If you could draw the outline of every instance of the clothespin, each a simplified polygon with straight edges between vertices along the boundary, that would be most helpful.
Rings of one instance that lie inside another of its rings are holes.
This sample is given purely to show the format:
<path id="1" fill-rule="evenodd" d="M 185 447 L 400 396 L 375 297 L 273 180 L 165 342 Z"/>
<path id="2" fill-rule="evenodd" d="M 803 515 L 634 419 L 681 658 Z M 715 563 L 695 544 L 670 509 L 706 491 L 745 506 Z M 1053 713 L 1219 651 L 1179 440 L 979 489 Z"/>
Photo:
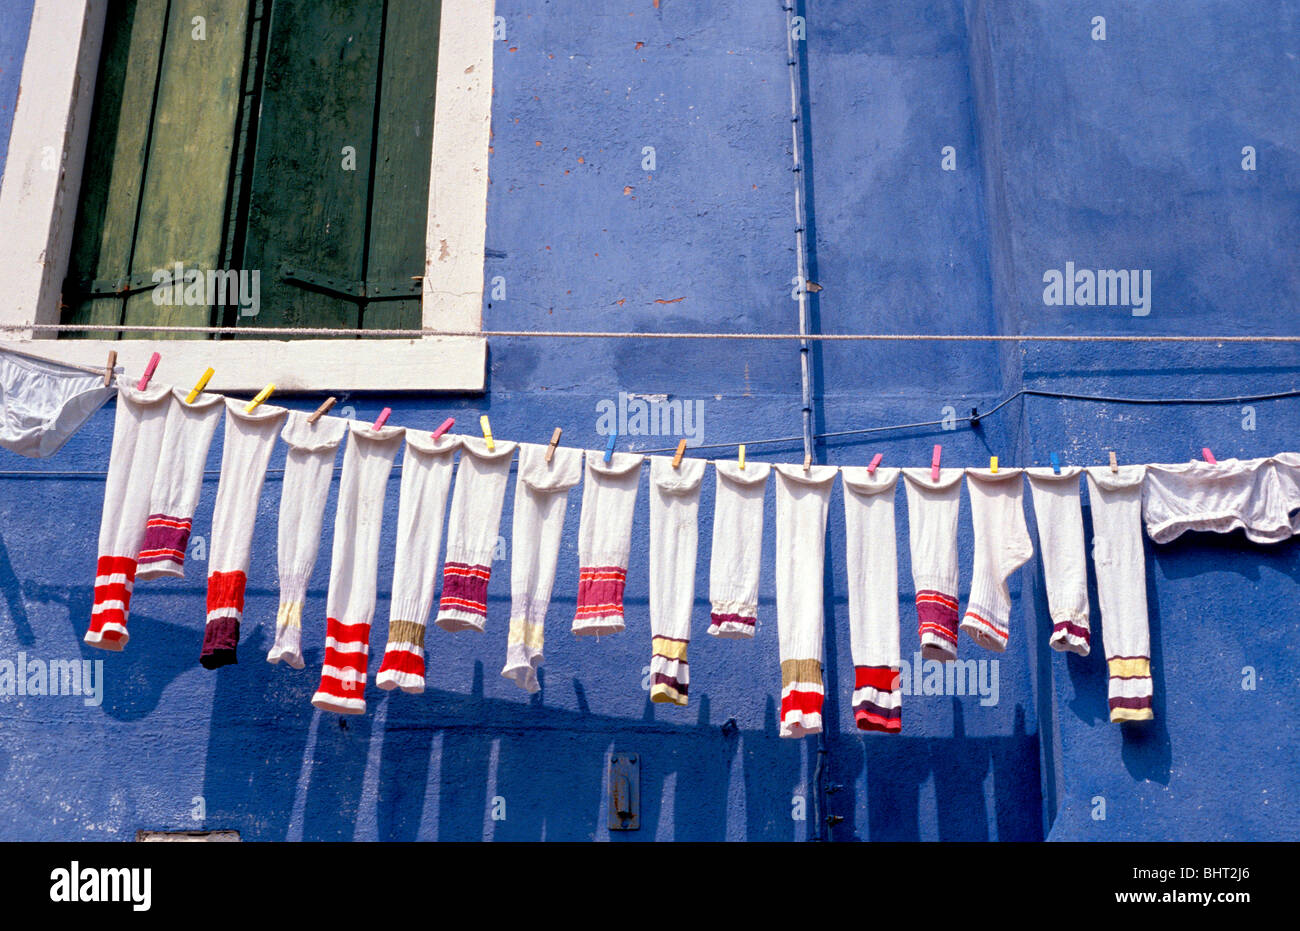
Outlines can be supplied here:
<path id="1" fill-rule="evenodd" d="M 614 450 L 618 435 L 616 431 L 611 434 L 606 446 L 603 457 L 603 461 L 607 464 L 611 463 Z"/>
<path id="2" fill-rule="evenodd" d="M 1204 461 L 1210 464 L 1217 464 L 1217 460 L 1214 456 L 1211 450 L 1207 447 L 1202 449 L 1202 457 Z"/>
<path id="3" fill-rule="evenodd" d="M 553 456 L 562 434 L 562 428 L 556 427 L 554 430 L 545 455 L 546 462 L 551 463 Z"/>
<path id="4" fill-rule="evenodd" d="M 117 359 L 117 351 L 109 351 L 104 377 L 104 387 L 111 387 Z"/>
<path id="5" fill-rule="evenodd" d="M 1059 455 L 1054 452 L 1050 454 L 1050 461 L 1054 474 L 1059 475 L 1061 474 L 1061 469 Z"/>
<path id="6" fill-rule="evenodd" d="M 489 452 L 495 452 L 495 444 L 491 429 L 490 421 L 487 415 L 480 415 L 480 423 L 482 432 Z"/>
<path id="7" fill-rule="evenodd" d="M 154 352 L 151 356 L 150 360 L 146 367 L 145 371 L 137 385 L 137 390 L 143 391 L 147 388 L 160 360 L 160 353 Z"/>
<path id="8" fill-rule="evenodd" d="M 384 407 L 372 426 L 372 430 L 378 430 L 383 427 L 391 413 L 391 408 L 387 407 Z"/>
<path id="9" fill-rule="evenodd" d="M 941 446 L 936 444 L 933 449 L 931 468 L 931 478 L 933 482 L 938 482 L 940 476 Z"/>
<path id="10" fill-rule="evenodd" d="M 672 467 L 675 469 L 679 468 L 687 446 L 687 442 L 685 439 L 681 439 L 678 444 L 672 462 Z"/>
<path id="11" fill-rule="evenodd" d="M 275 388 L 275 384 L 271 383 L 259 392 L 245 408 L 245 413 L 251 413 L 267 399 L 273 392 Z"/>
<path id="12" fill-rule="evenodd" d="M 1110 469 L 1112 473 L 1117 473 L 1118 471 L 1117 459 L 1114 451 L 1109 451 L 1109 459 Z"/>
<path id="13" fill-rule="evenodd" d="M 994 456 L 990 458 L 990 462 L 989 469 L 992 474 L 997 474 L 998 470 L 998 457 Z"/>
<path id="14" fill-rule="evenodd" d="M 314 424 L 335 405 L 337 399 L 330 395 L 322 405 L 307 418 L 308 424 Z"/>
<path id="15" fill-rule="evenodd" d="M 455 422 L 454 418 L 449 417 L 430 435 L 436 440 L 444 434 L 453 426 Z"/>
<path id="16" fill-rule="evenodd" d="M 744 444 L 740 444 L 738 447 L 738 468 L 743 471 L 745 467 L 745 452 L 746 448 Z"/>
<path id="17" fill-rule="evenodd" d="M 214 369 L 209 366 L 186 398 L 186 404 L 193 404 L 197 399 L 199 395 L 206 386 L 214 374 Z"/>
<path id="18" fill-rule="evenodd" d="M 876 453 L 867 468 L 867 473 L 873 475 L 883 458 L 883 454 Z"/>
<path id="19" fill-rule="evenodd" d="M 804 458 L 803 467 L 803 471 L 806 473 L 810 472 L 812 457 L 810 453 L 806 453 Z"/>

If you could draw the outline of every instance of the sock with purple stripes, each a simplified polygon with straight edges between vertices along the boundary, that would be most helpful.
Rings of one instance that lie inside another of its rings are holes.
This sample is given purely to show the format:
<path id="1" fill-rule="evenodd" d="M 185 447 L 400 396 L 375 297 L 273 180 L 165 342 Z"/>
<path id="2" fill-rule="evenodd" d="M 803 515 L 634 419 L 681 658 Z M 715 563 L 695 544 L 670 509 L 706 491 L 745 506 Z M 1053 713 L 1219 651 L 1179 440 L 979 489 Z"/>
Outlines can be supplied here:
<path id="1" fill-rule="evenodd" d="M 707 631 L 712 636 L 734 639 L 751 639 L 756 631 L 764 514 L 764 500 L 771 465 L 751 462 L 742 470 L 737 462 L 726 460 L 715 461 L 716 485 L 710 567 L 710 624 Z"/>
<path id="2" fill-rule="evenodd" d="M 1087 591 L 1086 558 L 1080 499 L 1080 467 L 1063 467 L 1058 475 L 1050 468 L 1027 469 L 1032 494 L 1052 630 L 1049 640 L 1052 649 L 1087 656 L 1090 650 L 1089 604 Z"/>
<path id="3" fill-rule="evenodd" d="M 962 469 L 940 469 L 938 482 L 933 481 L 931 468 L 904 468 L 903 473 L 908 506 L 909 540 L 922 658 L 943 661 L 955 659 L 957 654 L 958 610 L 958 566 L 957 533 Z"/>
<path id="4" fill-rule="evenodd" d="M 649 607 L 652 637 L 651 679 L 650 698 L 652 702 L 684 705 L 688 703 L 689 669 L 687 656 L 697 560 L 699 499 L 706 461 L 701 459 L 684 459 L 673 469 L 671 457 L 655 456 L 651 458 L 650 497 Z"/>

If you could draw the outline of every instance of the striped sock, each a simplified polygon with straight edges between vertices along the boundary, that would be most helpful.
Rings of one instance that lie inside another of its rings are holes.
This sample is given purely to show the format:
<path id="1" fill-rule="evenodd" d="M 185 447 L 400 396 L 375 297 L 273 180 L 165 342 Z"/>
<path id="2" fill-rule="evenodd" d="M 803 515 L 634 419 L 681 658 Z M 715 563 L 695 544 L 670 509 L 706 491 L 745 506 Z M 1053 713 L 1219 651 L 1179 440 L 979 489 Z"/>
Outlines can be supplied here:
<path id="1" fill-rule="evenodd" d="M 957 531 L 962 469 L 941 469 L 938 482 L 933 481 L 928 467 L 903 469 L 909 516 L 909 540 L 922 658 L 943 661 L 955 659 L 957 654 L 958 609 L 957 595 L 958 579 Z"/>
<path id="2" fill-rule="evenodd" d="M 1027 469 L 1032 494 L 1050 615 L 1053 625 L 1049 640 L 1052 649 L 1087 656 L 1090 650 L 1089 604 L 1087 591 L 1086 558 L 1080 499 L 1079 467 L 1065 467 L 1058 474 L 1049 468 Z"/>
<path id="3" fill-rule="evenodd" d="M 764 515 L 763 509 L 770 464 L 749 462 L 743 471 L 736 462 L 720 460 L 715 462 L 716 484 L 710 569 L 710 624 L 707 631 L 710 635 L 732 639 L 752 639 L 756 629 Z"/>
<path id="4" fill-rule="evenodd" d="M 613 453 L 610 463 L 605 464 L 602 452 L 588 450 L 585 454 L 585 478 L 578 540 L 579 560 L 579 588 L 572 630 L 575 635 L 597 635 L 617 633 L 625 629 L 623 602 L 633 518 L 643 456 L 630 453 Z"/>
<path id="5" fill-rule="evenodd" d="M 1033 549 L 1024 518 L 1022 469 L 1003 469 L 996 473 L 986 469 L 967 469 L 967 488 L 970 499 L 975 548 L 970 595 L 961 627 L 978 645 L 995 652 L 1004 652 L 1008 641 L 1011 603 L 1008 582 L 1010 575 L 1033 555 Z"/>
<path id="6" fill-rule="evenodd" d="M 688 703 L 689 668 L 687 658 L 697 559 L 699 502 L 706 461 L 701 459 L 684 459 L 674 468 L 670 457 L 656 456 L 651 458 L 650 487 L 650 544 L 649 565 L 650 581 L 649 604 L 652 640 L 650 701 L 683 705 Z"/>
<path id="7" fill-rule="evenodd" d="M 1155 716 L 1152 707 L 1153 689 L 1149 658 L 1144 656 L 1107 656 L 1109 678 L 1108 685 L 1108 701 L 1110 720 L 1114 722 L 1149 720 Z"/>
<path id="8" fill-rule="evenodd" d="M 91 623 L 85 638 L 85 643 L 109 650 L 121 650 L 129 638 L 126 625 L 136 570 L 136 561 L 125 557 L 101 556 L 97 562 Z"/>

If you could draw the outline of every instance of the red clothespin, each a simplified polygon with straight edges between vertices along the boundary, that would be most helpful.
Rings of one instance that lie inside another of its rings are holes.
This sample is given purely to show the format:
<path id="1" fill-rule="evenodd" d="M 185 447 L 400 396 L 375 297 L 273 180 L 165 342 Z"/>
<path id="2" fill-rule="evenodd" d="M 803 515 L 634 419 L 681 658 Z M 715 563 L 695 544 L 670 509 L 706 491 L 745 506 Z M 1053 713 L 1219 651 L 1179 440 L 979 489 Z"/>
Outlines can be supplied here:
<path id="1" fill-rule="evenodd" d="M 1208 447 L 1202 448 L 1202 457 L 1204 461 L 1210 464 L 1217 464 L 1217 461 L 1212 452 Z"/>
<path id="2" fill-rule="evenodd" d="M 391 408 L 385 406 L 373 424 L 372 429 L 376 431 L 382 428 L 391 414 Z"/>
<path id="3" fill-rule="evenodd" d="M 931 477 L 932 481 L 938 483 L 940 474 L 941 453 L 942 447 L 936 444 L 933 449 L 931 468 Z"/>
<path id="4" fill-rule="evenodd" d="M 454 418 L 449 417 L 435 430 L 432 433 L 432 438 L 436 440 L 446 433 L 454 424 L 455 422 Z"/>
<path id="5" fill-rule="evenodd" d="M 868 474 L 873 474 L 883 459 L 883 454 L 876 453 L 867 468 Z"/>
<path id="6" fill-rule="evenodd" d="M 150 360 L 142 376 L 137 385 L 137 390 L 144 391 L 147 387 L 160 361 L 160 353 L 154 352 L 151 356 Z"/>

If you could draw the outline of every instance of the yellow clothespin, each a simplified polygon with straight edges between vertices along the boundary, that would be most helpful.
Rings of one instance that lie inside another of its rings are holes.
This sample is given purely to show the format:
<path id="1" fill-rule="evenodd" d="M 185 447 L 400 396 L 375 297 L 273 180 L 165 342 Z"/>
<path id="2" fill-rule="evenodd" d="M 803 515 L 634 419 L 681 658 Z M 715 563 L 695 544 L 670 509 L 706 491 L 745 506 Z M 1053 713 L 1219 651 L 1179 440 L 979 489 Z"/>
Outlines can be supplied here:
<path id="1" fill-rule="evenodd" d="M 104 376 L 104 387 L 111 387 L 117 359 L 117 351 L 109 351 L 107 363 Z"/>
<path id="2" fill-rule="evenodd" d="M 273 392 L 275 388 L 275 383 L 269 384 L 253 398 L 245 408 L 245 413 L 251 413 L 266 400 Z"/>
<path id="3" fill-rule="evenodd" d="M 562 428 L 556 427 L 553 432 L 551 439 L 549 443 L 545 457 L 546 462 L 551 463 L 554 453 L 562 435 Z"/>
<path id="4" fill-rule="evenodd" d="M 309 424 L 314 424 L 336 404 L 336 397 L 331 396 L 326 399 L 326 401 L 306 419 Z"/>
<path id="5" fill-rule="evenodd" d="M 214 374 L 214 369 L 209 366 L 186 398 L 186 404 L 193 404 L 206 386 Z"/>
<path id="6" fill-rule="evenodd" d="M 989 469 L 992 474 L 997 474 L 998 470 L 998 457 L 994 456 L 990 458 L 990 462 Z"/>
<path id="7" fill-rule="evenodd" d="M 1110 470 L 1114 473 L 1118 473 L 1118 468 L 1116 455 L 1114 451 L 1110 451 L 1109 456 Z"/>
<path id="8" fill-rule="evenodd" d="M 681 439 L 678 444 L 672 462 L 672 466 L 675 470 L 679 467 L 685 452 L 687 446 L 687 442 L 685 439 Z"/>
<path id="9" fill-rule="evenodd" d="M 495 452 L 495 445 L 488 416 L 486 414 L 480 416 L 480 422 L 483 435 L 489 452 Z"/>
<path id="10" fill-rule="evenodd" d="M 740 444 L 738 448 L 738 468 L 743 471 L 745 467 L 745 450 L 746 448 L 744 444 Z"/>

